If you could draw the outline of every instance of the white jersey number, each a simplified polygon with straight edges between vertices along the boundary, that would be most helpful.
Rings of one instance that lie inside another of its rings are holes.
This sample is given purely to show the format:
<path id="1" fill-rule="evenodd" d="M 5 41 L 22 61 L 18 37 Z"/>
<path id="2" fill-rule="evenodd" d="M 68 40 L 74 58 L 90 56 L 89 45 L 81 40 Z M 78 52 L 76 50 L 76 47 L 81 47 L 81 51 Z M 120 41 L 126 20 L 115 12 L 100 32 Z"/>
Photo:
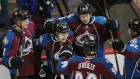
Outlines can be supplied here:
<path id="1" fill-rule="evenodd" d="M 86 79 L 97 79 L 97 76 L 93 73 L 91 73 L 87 72 L 87 76 Z M 75 78 L 76 79 L 84 79 L 83 76 L 83 75 L 80 71 L 76 71 Z"/>

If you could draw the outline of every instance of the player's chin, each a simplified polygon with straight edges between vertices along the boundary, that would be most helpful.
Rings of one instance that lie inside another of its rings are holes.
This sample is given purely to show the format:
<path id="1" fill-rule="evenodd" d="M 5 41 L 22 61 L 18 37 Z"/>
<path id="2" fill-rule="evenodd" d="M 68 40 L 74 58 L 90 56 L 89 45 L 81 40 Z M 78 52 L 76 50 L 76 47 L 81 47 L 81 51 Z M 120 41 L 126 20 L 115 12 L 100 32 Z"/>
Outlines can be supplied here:
<path id="1" fill-rule="evenodd" d="M 24 28 L 25 29 L 29 26 L 25 25 Z"/>
<path id="2" fill-rule="evenodd" d="M 82 23 L 87 24 L 89 23 L 86 21 Z"/>
<path id="3" fill-rule="evenodd" d="M 66 42 L 66 39 L 62 39 L 61 41 L 62 43 Z"/>

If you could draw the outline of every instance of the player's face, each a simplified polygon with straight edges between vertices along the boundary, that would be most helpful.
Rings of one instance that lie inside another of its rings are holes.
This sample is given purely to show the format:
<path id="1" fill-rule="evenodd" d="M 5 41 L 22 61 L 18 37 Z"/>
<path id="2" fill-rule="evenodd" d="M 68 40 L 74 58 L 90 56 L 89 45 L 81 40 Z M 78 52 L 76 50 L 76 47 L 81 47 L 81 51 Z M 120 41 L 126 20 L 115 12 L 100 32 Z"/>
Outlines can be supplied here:
<path id="1" fill-rule="evenodd" d="M 20 27 L 21 25 L 23 30 L 27 28 L 28 22 L 27 18 L 26 20 L 21 21 L 17 21 L 17 22 Z"/>
<path id="2" fill-rule="evenodd" d="M 137 33 L 136 31 L 131 32 L 133 31 L 129 28 L 127 28 L 128 33 L 130 34 L 130 38 L 132 38 L 136 37 Z"/>
<path id="3" fill-rule="evenodd" d="M 58 36 L 59 41 L 63 43 L 65 42 L 68 36 L 68 33 L 59 33 Z"/>
<path id="4" fill-rule="evenodd" d="M 89 14 L 82 14 L 79 16 L 82 23 L 86 24 L 90 22 L 90 19 L 91 15 Z"/>
<path id="5" fill-rule="evenodd" d="M 131 34 L 131 29 L 129 28 L 127 28 L 128 33 Z"/>

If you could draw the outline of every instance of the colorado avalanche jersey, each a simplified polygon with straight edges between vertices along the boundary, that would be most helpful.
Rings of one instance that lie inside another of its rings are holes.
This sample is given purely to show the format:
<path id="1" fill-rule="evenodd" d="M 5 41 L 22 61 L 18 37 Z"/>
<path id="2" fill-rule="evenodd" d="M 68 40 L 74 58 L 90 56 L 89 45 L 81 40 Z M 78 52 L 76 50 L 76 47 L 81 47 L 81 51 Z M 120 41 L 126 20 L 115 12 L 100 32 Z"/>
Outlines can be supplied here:
<path id="1" fill-rule="evenodd" d="M 33 47 L 32 34 L 35 28 L 34 25 L 34 21 L 33 23 L 30 19 L 28 22 L 28 25 L 27 29 L 26 29 L 21 32 L 20 32 L 22 36 L 25 41 L 25 48 L 22 48 L 22 45 L 19 38 L 14 32 L 10 31 L 8 31 L 7 35 L 4 37 L 3 42 L 3 52 L 2 63 L 6 66 L 8 67 L 8 62 L 9 58 L 13 57 L 14 56 L 19 56 L 21 53 L 20 54 L 21 50 L 25 50 L 24 51 L 22 55 L 22 59 L 23 58 L 25 62 L 23 67 L 20 69 L 19 70 L 19 76 L 26 76 L 33 75 L 34 73 L 34 57 L 35 53 L 33 53 Z M 14 74 L 16 73 L 16 69 L 11 69 L 10 72 L 10 74 Z M 11 28 L 14 28 L 15 24 L 14 26 Z"/>
<path id="2" fill-rule="evenodd" d="M 74 36 L 72 31 L 70 31 L 70 34 L 66 41 L 67 42 L 62 43 L 58 41 L 55 40 L 53 34 L 45 34 L 39 37 L 41 38 L 37 39 L 36 44 L 37 45 L 39 49 L 46 50 L 47 58 L 48 65 L 49 69 L 51 69 L 53 73 L 58 74 L 56 71 L 57 60 L 58 61 L 59 60 L 59 56 L 60 52 L 59 52 L 63 46 L 67 45 L 72 46 L 72 44 L 74 41 Z"/>
<path id="3" fill-rule="evenodd" d="M 92 18 L 90 23 L 86 24 L 86 25 L 80 22 L 79 20 L 79 16 L 75 14 L 76 15 L 72 14 L 70 15 L 69 16 L 60 18 L 52 19 L 53 20 L 65 21 L 68 22 L 68 23 L 70 27 L 75 33 L 75 40 L 74 47 L 73 47 L 75 50 L 76 54 L 80 56 L 84 56 L 84 51 L 82 46 L 86 39 L 88 39 L 87 36 L 90 35 L 94 36 L 94 38 L 98 44 L 98 51 L 97 56 L 100 57 L 105 57 L 104 48 L 103 46 L 105 41 L 111 38 L 110 35 L 109 29 L 108 31 L 105 27 L 104 29 L 104 25 L 105 17 L 99 16 L 95 17 L 95 16 L 90 17 Z M 121 31 L 119 30 L 115 30 L 117 31 L 112 31 L 113 35 L 113 38 L 116 39 L 120 37 L 121 35 Z"/>
<path id="4" fill-rule="evenodd" d="M 125 67 L 124 65 L 125 69 L 124 67 L 125 71 L 124 70 L 126 79 L 130 79 L 130 77 L 132 73 L 136 60 L 137 60 L 136 68 L 136 69 L 133 75 L 133 79 L 135 79 L 140 78 L 140 65 L 139 58 L 137 61 L 138 52 L 139 54 L 140 52 L 140 38 L 133 38 L 135 39 L 131 39 L 126 46 L 126 48 L 124 52 L 123 53 L 124 57 L 125 55 Z"/>
<path id="5" fill-rule="evenodd" d="M 59 73 L 62 74 L 68 73 L 70 74 L 69 78 L 72 79 L 104 79 L 102 78 L 107 79 L 123 79 L 123 78 L 120 74 L 120 73 L 115 70 L 113 66 L 110 62 L 109 60 L 106 60 L 102 57 L 90 58 L 86 58 L 79 56 L 76 55 L 72 57 L 68 60 L 67 61 L 63 61 L 63 57 L 61 57 L 57 65 L 57 68 L 56 68 Z"/>

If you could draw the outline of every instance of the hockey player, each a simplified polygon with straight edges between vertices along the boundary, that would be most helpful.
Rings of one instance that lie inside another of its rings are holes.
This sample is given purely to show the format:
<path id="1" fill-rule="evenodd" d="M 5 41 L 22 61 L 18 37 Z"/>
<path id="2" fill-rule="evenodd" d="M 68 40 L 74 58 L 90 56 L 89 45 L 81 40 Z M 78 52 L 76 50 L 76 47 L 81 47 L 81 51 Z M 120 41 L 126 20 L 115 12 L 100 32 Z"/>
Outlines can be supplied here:
<path id="1" fill-rule="evenodd" d="M 72 46 L 72 45 L 74 41 L 74 36 L 72 30 L 71 31 L 67 23 L 65 22 L 57 22 L 55 25 L 53 22 L 45 20 L 47 21 L 44 22 L 44 26 L 42 27 L 47 27 L 47 31 L 46 31 L 47 33 L 40 36 L 41 37 L 37 39 L 36 44 L 37 45 L 39 49 L 46 50 L 47 58 L 48 67 L 49 71 L 47 71 L 46 76 L 47 74 L 47 79 L 60 79 L 60 75 L 57 73 L 56 68 L 57 62 L 59 59 L 59 52 L 61 48 L 65 45 L 67 45 Z M 65 78 L 66 79 L 68 79 L 66 75 Z"/>
<path id="2" fill-rule="evenodd" d="M 3 40 L 3 48 L 2 46 L 3 51 L 2 62 L 7 68 L 9 68 L 11 76 L 11 79 L 14 79 L 16 74 L 17 75 L 18 75 L 17 79 L 35 79 L 33 78 L 34 72 L 34 62 L 35 62 L 33 50 L 33 46 L 32 35 L 30 31 L 30 27 L 32 26 L 28 26 L 28 20 L 26 20 L 30 17 L 29 16 L 26 12 L 19 10 L 17 10 L 17 11 L 13 13 L 13 17 L 16 24 L 14 28 L 13 27 L 12 31 L 8 31 L 6 35 Z M 28 28 L 28 29 L 25 28 L 29 27 Z"/>
<path id="3" fill-rule="evenodd" d="M 35 23 L 37 27 L 38 26 L 41 25 L 42 21 L 44 21 L 45 18 L 51 18 L 51 14 L 54 12 L 55 2 L 52 0 L 39 0 L 37 1 L 36 12 L 35 14 L 32 18 L 32 19 Z"/>
<path id="4" fill-rule="evenodd" d="M 120 54 L 124 55 L 125 58 L 123 59 L 125 59 L 124 64 L 124 75 L 125 79 L 140 79 L 140 65 L 138 56 L 140 53 L 140 19 L 132 19 L 134 20 L 130 20 L 130 22 L 128 24 L 128 32 L 130 33 L 131 39 L 128 43 L 129 44 L 126 44 L 122 41 L 119 39 L 117 39 L 113 42 L 112 47 L 116 50 L 118 50 Z M 134 69 L 134 73 L 132 73 L 133 71 Z M 133 67 L 137 66 L 136 67 L 136 68 Z M 135 63 L 136 61 L 136 65 Z"/>
<path id="5" fill-rule="evenodd" d="M 111 38 L 109 30 L 111 30 L 113 34 L 113 38 L 115 39 L 120 37 L 121 36 L 121 32 L 119 26 L 119 22 L 118 24 L 117 20 L 106 20 L 105 17 L 101 16 L 91 16 L 92 14 L 91 8 L 90 8 L 89 4 L 82 4 L 78 6 L 77 11 L 78 15 L 76 14 L 72 14 L 68 16 L 60 18 L 52 19 L 52 20 L 56 21 L 54 20 L 64 21 L 68 22 L 69 25 L 72 30 L 74 31 L 75 35 L 75 40 L 74 47 L 73 47 L 77 55 L 84 56 L 83 48 L 82 47 L 87 35 L 93 34 L 91 35 L 93 35 L 95 40 L 96 40 L 98 48 L 97 56 L 101 57 L 105 57 L 104 50 L 104 46 L 103 46 L 105 41 Z"/>
<path id="6" fill-rule="evenodd" d="M 120 73 L 115 70 L 112 64 L 109 60 L 107 60 L 102 57 L 97 57 L 97 45 L 95 41 L 96 40 L 89 40 L 85 41 L 83 47 L 84 48 L 84 52 L 86 56 L 85 58 L 80 56 L 74 55 L 76 56 L 72 56 L 73 51 L 72 50 L 71 48 L 67 46 L 63 47 L 61 51 L 60 52 L 60 57 L 61 57 L 59 61 L 58 60 L 57 68 L 56 68 L 59 73 L 62 74 L 70 74 L 69 79 L 123 79 L 123 78 L 120 74 Z M 70 59 L 66 60 L 66 57 Z"/>

